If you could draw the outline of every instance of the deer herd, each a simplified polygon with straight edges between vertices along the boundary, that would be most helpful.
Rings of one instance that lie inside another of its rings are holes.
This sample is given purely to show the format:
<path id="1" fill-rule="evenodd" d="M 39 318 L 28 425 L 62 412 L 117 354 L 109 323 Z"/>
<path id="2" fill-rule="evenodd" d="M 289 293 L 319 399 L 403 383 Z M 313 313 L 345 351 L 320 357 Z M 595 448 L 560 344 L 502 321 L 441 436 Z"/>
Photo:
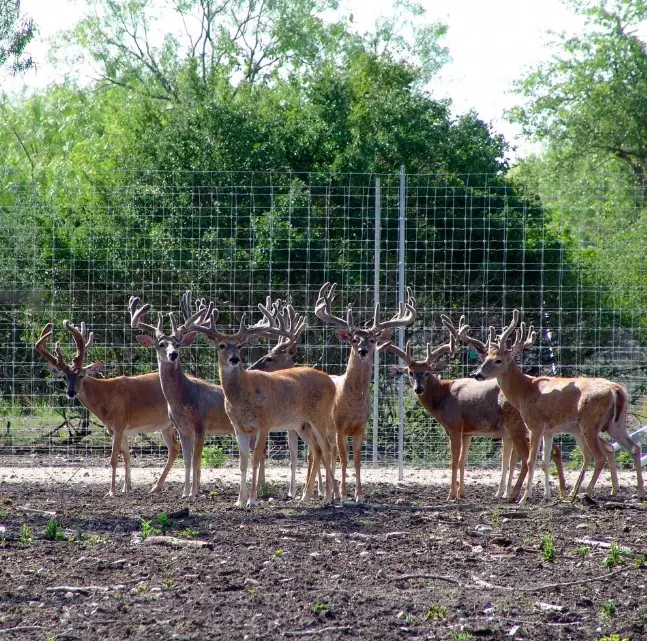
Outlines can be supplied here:
<path id="1" fill-rule="evenodd" d="M 314 498 L 316 480 L 324 501 L 347 500 L 348 437 L 352 438 L 356 501 L 362 501 L 361 452 L 370 411 L 370 387 L 375 352 L 389 351 L 401 359 L 405 366 L 391 368 L 405 375 L 423 407 L 444 428 L 450 442 L 451 478 L 448 501 L 465 497 L 464 472 L 472 436 L 502 439 L 502 468 L 497 497 L 524 504 L 531 496 L 538 450 L 543 441 L 544 501 L 550 498 L 549 470 L 551 457 L 556 464 L 562 497 L 566 492 L 560 449 L 552 442 L 555 434 L 571 433 L 581 448 L 584 463 L 570 496 L 576 497 L 591 459 L 596 463 L 586 493 L 591 494 L 605 462 L 610 466 L 613 495 L 619 490 L 613 447 L 601 434 L 613 439 L 631 455 L 635 464 L 638 498 L 644 498 L 640 445 L 632 440 L 626 428 L 628 394 L 623 386 L 601 378 L 534 377 L 524 374 L 515 361 L 516 356 L 535 341 L 536 333 L 519 321 L 519 312 L 514 310 L 511 323 L 498 336 L 491 326 L 487 343 L 472 336 L 462 316 L 457 329 L 448 316 L 440 317 L 450 336 L 447 343 L 434 348 L 427 343 L 425 360 L 415 360 L 410 342 L 403 351 L 391 342 L 394 329 L 407 327 L 417 319 L 416 301 L 410 289 L 396 312 L 389 320 L 380 320 L 379 304 L 375 306 L 373 318 L 364 328 L 356 325 L 350 304 L 344 318 L 333 313 L 336 284 L 323 284 L 315 304 L 315 316 L 334 327 L 338 339 L 351 347 L 345 374 L 334 377 L 312 367 L 295 366 L 294 359 L 307 320 L 291 307 L 267 297 L 265 304 L 258 304 L 262 319 L 249 326 L 243 314 L 237 331 L 228 333 L 218 326 L 219 313 L 213 303 L 201 299 L 194 302 L 189 291 L 182 296 L 182 324 L 169 312 L 169 333 L 160 312 L 154 325 L 146 321 L 150 306 L 134 296 L 129 300 L 130 323 L 139 343 L 155 351 L 158 372 L 104 379 L 91 376 L 103 367 L 101 361 L 83 365 L 94 338 L 82 322 L 78 328 L 65 320 L 63 324 L 77 348 L 71 361 L 65 361 L 59 341 L 51 353 L 46 345 L 54 330 L 50 322 L 43 329 L 35 347 L 54 372 L 65 378 L 67 397 L 76 398 L 103 423 L 112 440 L 110 498 L 117 495 L 116 476 L 120 452 L 125 466 L 124 493 L 130 490 L 131 476 L 128 437 L 133 434 L 160 431 L 168 449 L 167 464 L 151 491 L 160 491 L 181 449 L 185 467 L 184 498 L 199 495 L 202 452 L 206 435 L 235 435 L 240 454 L 240 484 L 236 506 L 255 506 L 264 477 L 265 450 L 269 432 L 287 431 L 291 460 L 290 496 L 295 498 L 299 436 L 308 447 L 308 468 L 302 501 Z M 218 360 L 220 386 L 190 375 L 183 370 L 181 352 L 195 342 L 198 333 L 214 345 Z M 462 343 L 477 351 L 481 364 L 471 378 L 439 379 L 447 355 L 456 354 Z M 262 339 L 277 339 L 276 346 L 247 369 L 241 356 L 244 349 Z M 342 469 L 338 486 L 334 476 L 337 457 Z M 513 474 L 520 459 L 522 468 L 513 487 Z M 248 494 L 247 475 L 251 451 L 251 486 Z M 321 466 L 325 472 L 325 487 L 321 479 Z"/>

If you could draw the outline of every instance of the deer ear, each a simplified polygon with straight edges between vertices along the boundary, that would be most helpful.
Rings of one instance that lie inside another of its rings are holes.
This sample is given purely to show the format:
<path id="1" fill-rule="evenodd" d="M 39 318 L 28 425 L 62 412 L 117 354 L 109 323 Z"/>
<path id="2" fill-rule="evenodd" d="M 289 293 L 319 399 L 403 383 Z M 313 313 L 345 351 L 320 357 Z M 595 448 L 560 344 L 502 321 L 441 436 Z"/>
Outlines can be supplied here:
<path id="1" fill-rule="evenodd" d="M 180 347 L 186 347 L 192 345 L 196 337 L 197 333 L 198 332 L 192 331 L 194 332 L 189 332 L 185 334 L 179 344 Z"/>
<path id="2" fill-rule="evenodd" d="M 152 338 L 150 336 L 146 335 L 138 335 L 134 338 L 141 344 L 149 347 L 153 347 L 154 343 Z"/>
<path id="3" fill-rule="evenodd" d="M 251 333 L 245 336 L 241 342 L 243 346 L 255 345 L 262 337 L 256 334 Z"/>
<path id="4" fill-rule="evenodd" d="M 389 367 L 389 371 L 391 375 L 395 376 L 404 374 L 405 370 L 405 368 L 397 366 L 398 365 L 392 365 Z"/>
<path id="5" fill-rule="evenodd" d="M 296 355 L 298 351 L 298 345 L 294 344 L 291 344 L 287 349 L 286 351 L 289 356 L 292 357 Z"/>
<path id="6" fill-rule="evenodd" d="M 378 347 L 390 341 L 393 335 L 394 329 L 392 328 L 388 328 L 381 330 L 377 338 L 377 343 Z"/>
<path id="7" fill-rule="evenodd" d="M 349 341 L 351 337 L 349 332 L 347 330 L 340 328 L 335 329 L 335 333 L 340 340 L 343 341 Z"/>
<path id="8" fill-rule="evenodd" d="M 96 373 L 100 371 L 103 367 L 103 362 L 101 361 L 97 361 L 83 368 L 83 372 L 87 375 Z"/>
<path id="9" fill-rule="evenodd" d="M 57 376 L 61 377 L 65 376 L 64 372 L 50 364 L 48 364 L 48 368 L 51 374 Z"/>

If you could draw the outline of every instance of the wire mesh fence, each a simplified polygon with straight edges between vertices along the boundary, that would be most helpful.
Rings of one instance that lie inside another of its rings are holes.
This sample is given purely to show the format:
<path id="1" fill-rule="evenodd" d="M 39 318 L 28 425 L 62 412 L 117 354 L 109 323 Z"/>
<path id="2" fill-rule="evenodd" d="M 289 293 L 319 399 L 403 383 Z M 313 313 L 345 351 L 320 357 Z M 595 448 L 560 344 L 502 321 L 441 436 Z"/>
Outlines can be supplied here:
<path id="1" fill-rule="evenodd" d="M 180 295 L 186 290 L 216 302 L 224 322 L 237 325 L 243 312 L 254 319 L 267 294 L 287 300 L 310 318 L 297 359 L 333 374 L 342 373 L 349 351 L 312 313 L 318 289 L 326 280 L 339 283 L 338 313 L 351 303 L 359 324 L 371 322 L 376 291 L 384 317 L 396 311 L 399 297 L 399 264 L 404 263 L 404 283 L 412 287 L 418 300 L 418 319 L 406 334 L 418 352 L 447 340 L 439 315 L 466 316 L 474 335 L 485 338 L 487 327 L 506 324 L 514 307 L 538 330 L 538 343 L 524 355 L 524 370 L 531 373 L 604 376 L 627 385 L 631 396 L 630 427 L 642 422 L 645 387 L 644 312 L 641 280 L 631 281 L 629 291 L 613 279 L 613 268 L 595 267 L 565 237 L 560 226 L 537 199 L 498 176 L 407 175 L 402 190 L 402 175 L 309 175 L 289 173 L 116 172 L 74 191 L 45 193 L 36 185 L 3 193 L 0 215 L 0 325 L 1 411 L 0 454 L 36 453 L 65 456 L 106 456 L 111 441 L 77 401 L 70 402 L 33 347 L 43 325 L 50 320 L 66 354 L 73 348 L 61 321 L 86 322 L 95 339 L 89 359 L 103 361 L 102 376 L 132 375 L 157 369 L 151 352 L 136 344 L 127 313 L 128 297 L 138 295 L 156 311 L 180 311 Z M 388 371 L 394 356 L 384 354 L 380 357 L 377 418 L 368 424 L 364 458 L 391 464 L 401 455 L 405 463 L 420 465 L 446 464 L 448 445 L 443 431 L 420 406 L 412 392 L 405 393 L 403 451 L 398 448 L 398 384 Z M 211 382 L 219 380 L 213 347 L 200 340 L 181 356 L 186 370 Z M 477 363 L 475 352 L 464 350 L 449 363 L 444 377 L 466 377 Z M 498 444 L 480 438 L 471 449 L 471 462 L 483 466 L 497 462 Z M 130 443 L 136 455 L 159 454 L 161 439 L 152 434 L 139 436 Z M 608 262 L 634 261 L 638 273 L 643 256 L 622 254 L 622 246 L 608 245 Z M 284 436 L 275 435 L 268 446 L 271 458 L 287 457 Z M 232 439 L 218 440 L 225 451 L 236 454 Z M 251 348 L 247 360 L 251 363 L 266 347 Z M 401 213 L 404 217 L 404 252 L 400 252 Z M 587 233 L 596 233 L 594 218 Z"/>

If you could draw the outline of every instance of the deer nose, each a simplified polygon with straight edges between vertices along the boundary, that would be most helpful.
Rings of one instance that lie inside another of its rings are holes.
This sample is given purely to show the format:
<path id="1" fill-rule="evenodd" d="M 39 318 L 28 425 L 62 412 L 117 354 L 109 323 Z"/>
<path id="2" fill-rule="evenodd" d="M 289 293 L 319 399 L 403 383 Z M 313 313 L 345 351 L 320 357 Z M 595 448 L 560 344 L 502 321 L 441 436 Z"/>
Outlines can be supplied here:
<path id="1" fill-rule="evenodd" d="M 483 376 L 480 372 L 477 372 L 473 374 L 470 377 L 478 381 L 482 381 L 485 380 Z"/>
<path id="2" fill-rule="evenodd" d="M 358 351 L 361 356 L 363 357 L 367 355 L 368 351 L 366 348 L 360 348 Z"/>
<path id="3" fill-rule="evenodd" d="M 169 355 L 169 357 L 171 361 L 175 361 L 178 357 L 178 353 L 176 352 L 171 352 Z"/>
<path id="4" fill-rule="evenodd" d="M 237 365 L 240 361 L 241 360 L 237 357 L 231 357 L 229 360 L 230 364 L 235 365 Z"/>
<path id="5" fill-rule="evenodd" d="M 422 386 L 423 385 L 416 385 L 414 392 L 419 395 L 423 393 L 424 389 Z"/>
<path id="6" fill-rule="evenodd" d="M 76 394 L 75 390 L 68 389 L 66 393 L 69 398 L 74 398 Z"/>

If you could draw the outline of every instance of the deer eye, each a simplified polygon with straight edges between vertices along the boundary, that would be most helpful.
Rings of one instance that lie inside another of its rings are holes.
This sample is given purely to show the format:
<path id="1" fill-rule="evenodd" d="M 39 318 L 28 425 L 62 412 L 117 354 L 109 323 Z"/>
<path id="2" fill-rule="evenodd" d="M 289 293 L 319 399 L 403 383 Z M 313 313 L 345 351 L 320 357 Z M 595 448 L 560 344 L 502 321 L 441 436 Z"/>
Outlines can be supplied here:
<path id="1" fill-rule="evenodd" d="M 241 344 L 239 344 L 236 346 L 238 350 L 239 350 L 243 349 L 243 345 Z"/>
<path id="2" fill-rule="evenodd" d="M 495 365 L 499 365 L 502 364 L 502 360 L 501 359 L 497 359 L 494 361 Z"/>
<path id="3" fill-rule="evenodd" d="M 220 350 L 224 350 L 226 348 L 226 344 L 222 343 L 218 345 Z"/>
<path id="4" fill-rule="evenodd" d="M 413 378 L 414 377 L 414 373 L 413 372 L 409 372 L 409 376 Z"/>
<path id="5" fill-rule="evenodd" d="M 369 342 L 372 344 L 373 344 L 375 343 L 375 339 L 371 338 L 370 340 L 369 338 Z"/>

